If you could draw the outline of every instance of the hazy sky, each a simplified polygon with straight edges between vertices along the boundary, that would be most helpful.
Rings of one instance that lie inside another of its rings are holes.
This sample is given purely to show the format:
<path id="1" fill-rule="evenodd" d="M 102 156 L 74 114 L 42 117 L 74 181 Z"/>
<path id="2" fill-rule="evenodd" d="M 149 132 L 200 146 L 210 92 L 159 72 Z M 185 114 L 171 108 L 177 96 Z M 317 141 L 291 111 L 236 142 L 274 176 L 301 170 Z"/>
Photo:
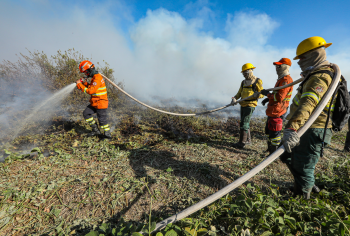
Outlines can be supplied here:
<path id="1" fill-rule="evenodd" d="M 1 0 L 0 5 L 0 48 L 0 60 L 16 61 L 18 53 L 26 53 L 26 49 L 42 51 L 50 55 L 72 48 L 81 51 L 84 56 L 92 58 L 93 62 L 107 61 L 115 71 L 116 79 L 124 82 L 126 90 L 138 98 L 157 102 L 155 96 L 166 98 L 175 98 L 183 102 L 189 99 L 197 99 L 214 104 L 227 104 L 236 93 L 243 77 L 240 72 L 242 65 L 249 62 L 258 68 L 253 73 L 264 81 L 264 87 L 273 87 L 277 77 L 272 62 L 277 61 L 282 57 L 294 58 L 296 48 L 300 41 L 311 36 L 320 36 L 334 44 L 326 50 L 330 61 L 339 65 L 345 78 L 350 78 L 349 57 L 350 34 L 349 27 L 350 17 L 348 13 L 350 1 L 211 1 L 207 0 L 189 1 L 179 0 L 175 1 L 159 0 L 98 1 L 90 0 L 85 1 L 11 0 Z M 295 60 L 290 70 L 293 78 L 297 80 L 300 70 Z"/>

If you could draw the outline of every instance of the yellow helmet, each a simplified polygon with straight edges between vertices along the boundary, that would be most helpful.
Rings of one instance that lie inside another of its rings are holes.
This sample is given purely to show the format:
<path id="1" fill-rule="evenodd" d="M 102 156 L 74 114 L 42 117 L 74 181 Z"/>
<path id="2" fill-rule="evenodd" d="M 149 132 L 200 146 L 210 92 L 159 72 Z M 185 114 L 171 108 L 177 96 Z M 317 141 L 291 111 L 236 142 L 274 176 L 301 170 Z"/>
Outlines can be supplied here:
<path id="1" fill-rule="evenodd" d="M 254 69 L 257 68 L 252 65 L 254 64 L 248 63 L 244 64 L 242 67 L 242 71 L 240 72 L 243 72 L 250 69 Z"/>
<path id="2" fill-rule="evenodd" d="M 293 60 L 301 59 L 299 57 L 299 56 L 313 49 L 324 46 L 326 48 L 333 44 L 331 43 L 326 43 L 326 42 L 323 38 L 318 36 L 313 36 L 315 37 L 311 37 L 304 40 L 300 43 L 299 44 L 296 51 L 296 56 Z"/>

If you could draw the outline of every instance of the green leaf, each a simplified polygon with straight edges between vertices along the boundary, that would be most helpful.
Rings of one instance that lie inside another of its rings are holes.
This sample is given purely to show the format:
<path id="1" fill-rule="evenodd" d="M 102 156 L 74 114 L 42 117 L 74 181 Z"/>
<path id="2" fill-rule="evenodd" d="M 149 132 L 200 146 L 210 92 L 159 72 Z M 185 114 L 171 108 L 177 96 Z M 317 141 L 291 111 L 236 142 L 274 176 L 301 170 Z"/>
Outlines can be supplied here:
<path id="1" fill-rule="evenodd" d="M 89 233 L 84 236 L 99 236 L 99 233 L 96 231 L 90 231 Z"/>
<path id="2" fill-rule="evenodd" d="M 339 230 L 338 228 L 339 232 L 339 235 L 344 236 L 345 234 L 345 229 L 344 224 L 340 223 L 339 226 Z"/>
<path id="3" fill-rule="evenodd" d="M 11 155 L 11 151 L 9 151 L 5 149 L 4 148 L 5 154 L 10 155 Z"/>
<path id="4" fill-rule="evenodd" d="M 175 232 L 177 231 L 175 231 L 173 229 L 169 231 L 164 235 L 167 236 L 176 236 L 179 235 Z"/>
<path id="5" fill-rule="evenodd" d="M 36 147 L 37 148 L 32 149 L 31 152 L 36 152 L 41 153 L 41 152 L 40 148 Z"/>
<path id="6" fill-rule="evenodd" d="M 345 220 L 342 222 L 348 225 L 350 225 L 350 220 Z"/>
<path id="7" fill-rule="evenodd" d="M 159 232 L 155 235 L 158 236 L 162 236 L 164 235 L 160 232 Z"/>
<path id="8" fill-rule="evenodd" d="M 292 230 L 296 230 L 296 226 L 292 224 L 292 223 L 289 219 L 285 219 L 285 221 Z"/>
<path id="9" fill-rule="evenodd" d="M 109 225 L 107 223 L 103 223 L 99 228 L 103 231 L 106 232 L 108 228 Z"/>
<path id="10" fill-rule="evenodd" d="M 197 236 L 201 236 L 205 235 L 208 231 L 208 230 L 204 228 L 200 228 L 202 229 L 197 230 Z"/>
<path id="11" fill-rule="evenodd" d="M 151 233 L 156 227 L 156 222 L 152 222 L 151 225 L 151 229 L 150 227 Z"/>
<path id="12" fill-rule="evenodd" d="M 273 235 L 273 233 L 269 231 L 265 231 L 265 232 L 260 235 L 262 236 L 266 236 Z"/>
<path id="13" fill-rule="evenodd" d="M 131 236 L 143 236 L 143 235 L 137 232 L 135 232 L 131 234 L 133 235 Z"/>
<path id="14" fill-rule="evenodd" d="M 172 172 L 173 171 L 171 167 L 170 167 L 166 169 L 166 172 Z"/>

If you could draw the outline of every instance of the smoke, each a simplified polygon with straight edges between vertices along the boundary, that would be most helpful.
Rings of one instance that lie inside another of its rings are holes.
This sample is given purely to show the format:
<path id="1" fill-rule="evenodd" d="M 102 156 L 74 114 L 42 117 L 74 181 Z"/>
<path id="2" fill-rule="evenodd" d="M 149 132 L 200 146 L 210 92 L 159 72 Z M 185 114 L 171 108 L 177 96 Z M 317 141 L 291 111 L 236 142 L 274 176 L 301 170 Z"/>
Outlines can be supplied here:
<path id="1" fill-rule="evenodd" d="M 11 1 L 5 1 L 0 20 L 9 23 L 0 25 L 4 37 L 0 38 L 0 45 L 9 45 L 1 52 L 0 59 L 13 59 L 15 54 L 27 49 L 42 51 L 54 55 L 56 51 L 74 48 L 81 51 L 83 55 L 91 57 L 94 62 L 107 61 L 114 70 L 117 80 L 124 83 L 126 91 L 137 98 L 156 105 L 161 105 L 161 100 L 170 99 L 178 106 L 195 106 L 202 103 L 210 107 L 226 105 L 237 92 L 243 77 L 241 73 L 242 65 L 249 62 L 256 66 L 255 75 L 262 79 L 264 88 L 274 87 L 277 77 L 273 63 L 283 57 L 294 58 L 297 44 L 292 47 L 279 48 L 269 45 L 269 41 L 280 24 L 270 16 L 262 12 L 246 11 L 238 11 L 233 14 L 227 14 L 227 20 L 220 37 L 216 36 L 217 26 L 217 12 L 213 11 L 210 2 L 201 0 L 189 3 L 183 12 L 174 12 L 164 9 L 148 10 L 145 16 L 136 21 L 132 15 L 132 9 L 122 1 L 116 1 L 100 4 L 90 2 L 91 6 L 86 7 L 72 3 L 68 6 L 56 2 L 38 1 L 26 5 L 16 4 Z M 342 51 L 334 53 L 328 59 L 340 65 L 345 76 L 350 73 L 346 66 L 350 62 L 350 58 Z M 290 72 L 294 80 L 299 78 L 300 69 L 294 60 Z M 310 36 L 305 34 L 300 40 Z M 184 17 L 190 13 L 193 17 Z"/>

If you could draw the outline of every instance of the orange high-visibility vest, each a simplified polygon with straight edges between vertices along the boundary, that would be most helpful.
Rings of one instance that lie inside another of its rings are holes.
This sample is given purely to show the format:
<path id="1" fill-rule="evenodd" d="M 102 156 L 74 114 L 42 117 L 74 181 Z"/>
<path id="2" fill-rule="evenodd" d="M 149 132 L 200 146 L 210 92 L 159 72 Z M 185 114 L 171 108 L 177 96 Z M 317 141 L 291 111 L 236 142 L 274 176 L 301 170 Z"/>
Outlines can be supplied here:
<path id="1" fill-rule="evenodd" d="M 81 83 L 77 84 L 78 89 L 82 90 L 83 92 L 91 95 L 91 97 L 90 102 L 92 106 L 98 109 L 107 109 L 108 107 L 108 103 L 107 90 L 105 82 L 101 74 L 95 74 L 92 78 L 90 84 L 86 82 L 85 84 Z"/>

